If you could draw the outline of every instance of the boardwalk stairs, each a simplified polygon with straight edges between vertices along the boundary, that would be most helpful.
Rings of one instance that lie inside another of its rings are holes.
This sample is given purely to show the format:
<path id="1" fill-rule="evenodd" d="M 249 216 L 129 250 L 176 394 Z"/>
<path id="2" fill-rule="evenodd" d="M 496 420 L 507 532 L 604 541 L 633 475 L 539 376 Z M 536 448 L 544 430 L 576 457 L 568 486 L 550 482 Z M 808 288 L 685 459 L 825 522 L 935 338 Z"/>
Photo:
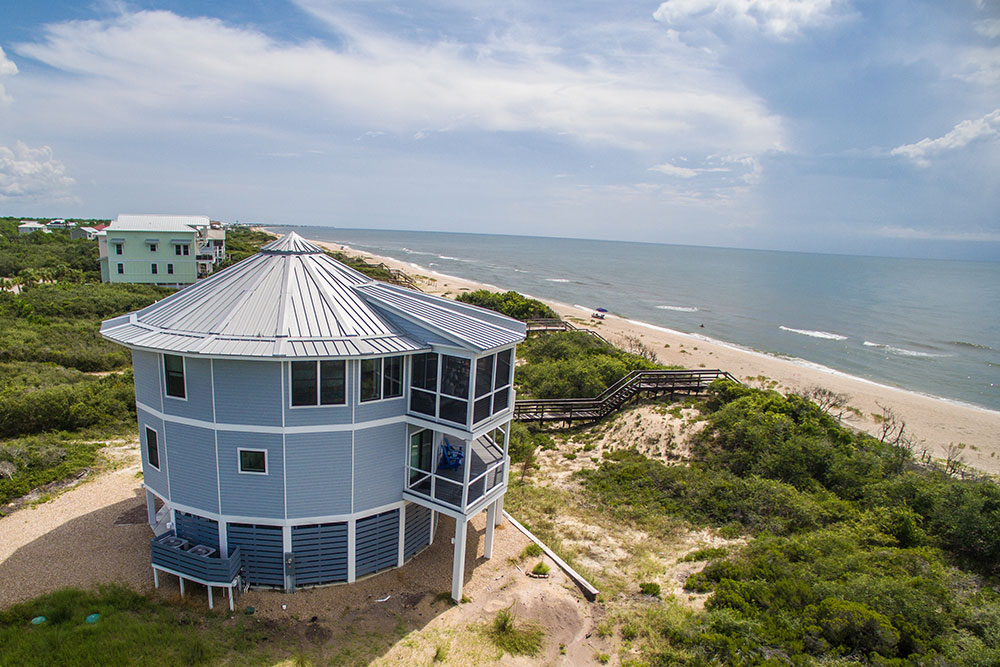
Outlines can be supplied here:
<path id="1" fill-rule="evenodd" d="M 720 378 L 739 383 L 737 379 L 728 372 L 717 369 L 700 369 L 696 370 L 637 370 L 629 373 L 598 396 L 593 398 L 553 399 L 518 399 L 515 404 L 514 419 L 525 422 L 537 421 L 540 425 L 545 422 L 562 421 L 569 425 L 574 421 L 597 421 L 615 412 L 640 395 L 703 395 L 712 381 Z M 594 336 L 609 344 L 600 334 L 589 329 L 577 327 L 571 323 L 560 319 L 535 319 L 527 321 L 528 332 L 563 331 L 580 331 Z"/>

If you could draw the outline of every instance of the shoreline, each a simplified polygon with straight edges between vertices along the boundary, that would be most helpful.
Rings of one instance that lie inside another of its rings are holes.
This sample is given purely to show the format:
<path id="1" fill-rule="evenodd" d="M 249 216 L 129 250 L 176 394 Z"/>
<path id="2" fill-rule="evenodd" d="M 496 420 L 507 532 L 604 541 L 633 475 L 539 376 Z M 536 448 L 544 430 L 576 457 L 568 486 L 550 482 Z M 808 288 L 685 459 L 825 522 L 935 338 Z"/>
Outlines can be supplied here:
<path id="1" fill-rule="evenodd" d="M 817 386 L 847 396 L 851 411 L 844 414 L 843 423 L 878 437 L 883 406 L 891 409 L 906 426 L 906 433 L 914 439 L 914 456 L 919 458 L 924 451 L 935 458 L 944 459 L 955 452 L 966 465 L 991 474 L 1000 474 L 1000 412 L 984 407 L 884 384 L 795 357 L 781 357 L 700 335 L 687 333 L 640 321 L 623 318 L 609 313 L 603 321 L 590 318 L 592 310 L 579 304 L 569 304 L 525 294 L 550 306 L 562 317 L 579 326 L 593 329 L 612 341 L 634 336 L 653 349 L 661 363 L 680 365 L 689 368 L 710 367 L 728 371 L 745 383 L 789 392 L 804 393 Z M 410 273 L 418 271 L 413 277 L 427 293 L 453 297 L 458 292 L 479 289 L 503 292 L 505 288 L 442 273 L 418 264 L 359 250 L 343 244 L 312 240 L 319 246 L 351 256 L 367 258 Z"/>

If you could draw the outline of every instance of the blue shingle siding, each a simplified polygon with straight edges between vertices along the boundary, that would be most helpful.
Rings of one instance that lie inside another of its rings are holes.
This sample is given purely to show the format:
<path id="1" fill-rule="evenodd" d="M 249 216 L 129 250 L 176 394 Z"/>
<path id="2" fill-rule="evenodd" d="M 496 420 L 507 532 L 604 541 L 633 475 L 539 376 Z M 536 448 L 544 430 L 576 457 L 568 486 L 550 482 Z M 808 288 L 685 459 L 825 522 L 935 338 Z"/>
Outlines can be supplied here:
<path id="1" fill-rule="evenodd" d="M 212 391 L 211 364 L 209 360 L 190 357 L 184 357 L 185 399 L 178 399 L 164 394 L 163 405 L 163 413 L 170 415 L 175 415 L 207 421 L 212 421 Z"/>
<path id="2" fill-rule="evenodd" d="M 355 431 L 354 456 L 354 512 L 360 512 L 401 500 L 404 480 L 404 469 L 406 446 L 406 424 L 398 423 Z"/>
<path id="3" fill-rule="evenodd" d="M 229 515 L 271 518 L 284 518 L 284 485 L 282 439 L 281 434 L 270 434 L 218 431 L 219 472 L 222 500 L 222 513 Z M 240 473 L 238 454 L 239 448 L 262 450 L 267 452 L 266 466 L 267 474 Z"/>
<path id="4" fill-rule="evenodd" d="M 159 410 L 161 406 L 161 395 L 159 361 L 160 354 L 138 350 L 133 350 L 132 355 L 134 384 L 137 402 L 143 403 L 154 409 Z"/>
<path id="5" fill-rule="evenodd" d="M 352 434 L 348 431 L 322 433 L 289 434 L 285 436 L 286 449 L 285 458 L 286 467 L 288 514 L 289 518 L 316 517 L 351 513 L 351 460 Z"/>
<path id="6" fill-rule="evenodd" d="M 219 512 L 217 477 L 215 462 L 215 446 L 214 431 L 166 421 L 164 424 L 170 474 L 170 497 L 171 501 L 212 512 Z"/>
<path id="7" fill-rule="evenodd" d="M 356 520 L 356 561 L 355 570 L 358 577 L 394 567 L 398 564 L 399 516 L 398 509 Z"/>
<path id="8" fill-rule="evenodd" d="M 281 376 L 281 362 L 256 362 L 221 360 L 214 360 L 216 422 L 221 423 L 280 426 L 282 417 Z"/>
<path id="9" fill-rule="evenodd" d="M 143 481 L 148 487 L 163 497 L 168 497 L 169 492 L 167 480 L 167 455 L 164 445 L 164 432 L 162 420 L 138 407 L 137 415 L 140 438 Z M 155 469 L 148 465 L 146 449 L 146 430 L 147 426 L 157 432 L 157 443 L 159 455 L 159 470 Z"/>
<path id="10" fill-rule="evenodd" d="M 430 509 L 414 503 L 407 503 L 405 514 L 404 558 L 408 559 L 430 543 L 430 530 L 432 513 Z"/>
<path id="11" fill-rule="evenodd" d="M 348 545 L 347 541 L 348 525 L 345 521 L 341 523 L 315 524 L 291 527 L 292 551 L 295 555 L 296 565 L 296 586 L 322 584 L 347 581 L 348 572 Z"/>
<path id="12" fill-rule="evenodd" d="M 175 515 L 175 532 L 177 536 L 186 539 L 191 543 L 209 546 L 218 549 L 219 545 L 219 530 L 217 521 L 196 515 L 178 511 Z"/>
<path id="13" fill-rule="evenodd" d="M 230 554 L 236 547 L 240 547 L 243 563 L 243 578 L 253 585 L 284 586 L 283 538 L 281 526 L 276 526 L 229 523 L 227 527 L 227 540 Z"/>
<path id="14" fill-rule="evenodd" d="M 356 406 L 354 414 L 354 422 L 363 425 L 364 422 L 402 416 L 406 411 L 406 397 L 404 397 L 361 403 Z"/>

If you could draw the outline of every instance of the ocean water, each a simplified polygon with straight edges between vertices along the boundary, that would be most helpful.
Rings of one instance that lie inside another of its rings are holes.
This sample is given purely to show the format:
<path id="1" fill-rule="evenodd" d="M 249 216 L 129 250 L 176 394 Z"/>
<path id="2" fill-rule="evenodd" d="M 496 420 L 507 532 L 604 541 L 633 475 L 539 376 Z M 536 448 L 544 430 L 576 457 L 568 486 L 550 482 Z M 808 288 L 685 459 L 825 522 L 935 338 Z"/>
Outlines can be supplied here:
<path id="1" fill-rule="evenodd" d="M 697 335 L 780 356 L 790 357 L 889 385 L 1000 411 L 1000 263 L 884 258 L 554 238 L 427 232 L 358 230 L 309 226 L 273 228 L 277 234 L 293 230 L 308 238 L 344 244 L 442 273 L 487 283 L 537 297 L 594 308 L 603 307 L 624 318 Z"/>

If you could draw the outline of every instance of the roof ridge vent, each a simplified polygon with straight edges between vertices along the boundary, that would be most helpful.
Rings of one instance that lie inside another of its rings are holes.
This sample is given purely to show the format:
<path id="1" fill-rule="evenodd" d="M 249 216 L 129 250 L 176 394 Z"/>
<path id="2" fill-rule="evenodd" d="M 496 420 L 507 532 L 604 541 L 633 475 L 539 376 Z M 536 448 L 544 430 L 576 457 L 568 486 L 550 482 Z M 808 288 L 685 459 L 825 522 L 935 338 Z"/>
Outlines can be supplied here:
<path id="1" fill-rule="evenodd" d="M 284 236 L 263 246 L 260 250 L 261 253 L 268 254 L 293 254 L 297 255 L 308 254 L 323 254 L 324 252 L 321 248 L 305 239 L 293 231 Z"/>

